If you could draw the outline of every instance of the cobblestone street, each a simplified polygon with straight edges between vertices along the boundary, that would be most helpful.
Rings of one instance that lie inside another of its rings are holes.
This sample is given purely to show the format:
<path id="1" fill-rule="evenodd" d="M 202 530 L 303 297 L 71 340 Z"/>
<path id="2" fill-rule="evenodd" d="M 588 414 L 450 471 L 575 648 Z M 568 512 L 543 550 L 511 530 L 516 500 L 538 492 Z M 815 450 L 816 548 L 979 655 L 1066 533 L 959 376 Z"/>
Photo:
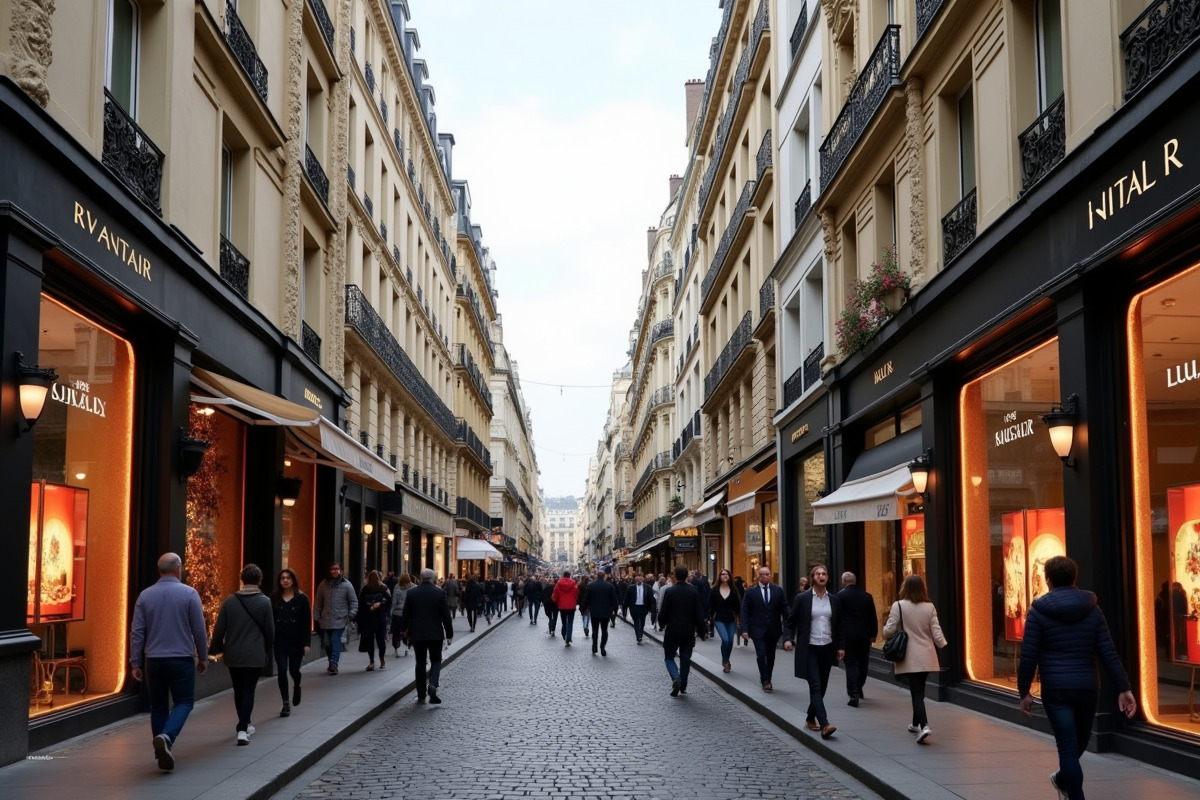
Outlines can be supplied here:
<path id="1" fill-rule="evenodd" d="M 417 705 L 414 697 L 407 698 L 279 795 L 302 800 L 399 797 L 472 799 L 527 797 L 729 800 L 733 798 L 845 798 L 876 797 L 857 782 L 813 761 L 806 750 L 693 673 L 686 695 L 672 699 L 660 647 L 649 641 L 637 647 L 629 627 L 620 623 L 610 634 L 607 658 L 594 656 L 577 618 L 573 647 L 566 648 L 560 636 L 550 637 L 543 618 L 535 629 L 524 618 L 514 618 L 441 673 L 443 705 Z"/>

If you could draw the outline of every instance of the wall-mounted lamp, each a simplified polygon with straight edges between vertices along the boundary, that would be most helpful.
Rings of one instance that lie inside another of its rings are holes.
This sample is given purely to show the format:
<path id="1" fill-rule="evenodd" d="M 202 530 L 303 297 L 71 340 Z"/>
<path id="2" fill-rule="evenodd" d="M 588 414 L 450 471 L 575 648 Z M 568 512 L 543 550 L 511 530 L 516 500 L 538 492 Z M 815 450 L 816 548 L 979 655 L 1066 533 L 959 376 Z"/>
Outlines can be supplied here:
<path id="1" fill-rule="evenodd" d="M 54 368 L 40 369 L 35 365 L 26 365 L 23 361 L 23 354 L 18 351 L 15 355 L 19 386 L 19 395 L 22 414 L 26 422 L 24 429 L 18 423 L 18 436 L 30 432 L 42 413 L 51 386 L 58 376 Z"/>
<path id="2" fill-rule="evenodd" d="M 710 551 L 709 556 L 710 561 L 715 562 L 716 558 L 716 554 L 714 551 Z"/>
<path id="3" fill-rule="evenodd" d="M 677 479 L 676 486 L 677 490 L 681 492 L 685 489 L 685 485 L 684 481 L 680 478 L 681 479 Z"/>
<path id="4" fill-rule="evenodd" d="M 395 539 L 395 535 L 393 532 L 389 532 L 386 537 L 387 541 L 392 543 Z"/>
<path id="5" fill-rule="evenodd" d="M 1053 404 L 1050 412 L 1040 415 L 1042 420 L 1048 427 L 1052 445 L 1056 453 L 1066 466 L 1075 466 L 1070 460 L 1070 455 L 1073 443 L 1074 428 L 1078 420 L 1078 398 L 1077 394 L 1071 394 L 1064 403 Z"/>
<path id="6" fill-rule="evenodd" d="M 370 536 L 374 531 L 374 527 L 372 523 L 366 522 L 363 526 L 363 531 L 366 536 Z"/>
<path id="7" fill-rule="evenodd" d="M 297 477 L 287 477 L 282 475 L 278 478 L 277 487 L 277 493 L 281 500 L 283 506 L 288 507 L 294 506 L 300 494 L 302 485 L 302 479 Z"/>
<path id="8" fill-rule="evenodd" d="M 931 449 L 927 450 L 908 464 L 915 491 L 923 498 L 927 500 L 928 496 L 927 492 L 928 480 L 932 462 L 931 455 Z"/>
<path id="9" fill-rule="evenodd" d="M 188 438 L 181 427 L 179 431 L 178 445 L 179 449 L 180 479 L 181 483 L 199 471 L 206 453 L 210 445 L 208 441 L 197 439 Z"/>
<path id="10" fill-rule="evenodd" d="M 348 522 L 344 523 L 343 528 L 344 532 L 349 533 L 352 527 L 351 522 Z"/>

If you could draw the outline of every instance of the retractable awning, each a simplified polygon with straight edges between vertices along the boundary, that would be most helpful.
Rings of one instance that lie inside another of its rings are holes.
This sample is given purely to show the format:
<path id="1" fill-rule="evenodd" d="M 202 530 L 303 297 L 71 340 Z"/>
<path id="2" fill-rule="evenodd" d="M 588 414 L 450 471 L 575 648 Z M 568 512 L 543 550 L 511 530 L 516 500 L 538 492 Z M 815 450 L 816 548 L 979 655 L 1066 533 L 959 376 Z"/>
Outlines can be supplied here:
<path id="1" fill-rule="evenodd" d="M 666 541 L 672 535 L 668 533 L 653 539 L 628 554 L 627 560 L 632 561 L 637 560 L 641 555 Z"/>
<path id="2" fill-rule="evenodd" d="M 723 500 L 726 492 L 722 490 L 707 500 L 698 507 L 693 517 L 692 526 L 698 527 L 717 517 L 717 507 Z"/>
<path id="3" fill-rule="evenodd" d="M 344 471 L 349 479 L 380 491 L 395 491 L 395 470 L 389 463 L 373 453 L 315 410 L 297 404 L 241 382 L 193 367 L 191 379 L 203 394 L 192 393 L 191 402 L 218 407 L 249 425 L 273 425 L 288 428 L 293 452 L 303 460 L 324 464 Z"/>
<path id="4" fill-rule="evenodd" d="M 457 558 L 461 560 L 501 560 L 503 557 L 499 550 L 484 540 L 467 538 L 458 538 L 456 542 Z"/>
<path id="5" fill-rule="evenodd" d="M 833 524 L 877 520 L 900 520 L 906 510 L 905 499 L 915 493 L 907 464 L 902 464 L 891 469 L 846 482 L 835 491 L 813 503 L 815 524 Z"/>
<path id="6" fill-rule="evenodd" d="M 695 527 L 694 518 L 695 506 L 682 510 L 673 515 L 672 519 L 671 530 L 673 532 L 687 528 Z"/>

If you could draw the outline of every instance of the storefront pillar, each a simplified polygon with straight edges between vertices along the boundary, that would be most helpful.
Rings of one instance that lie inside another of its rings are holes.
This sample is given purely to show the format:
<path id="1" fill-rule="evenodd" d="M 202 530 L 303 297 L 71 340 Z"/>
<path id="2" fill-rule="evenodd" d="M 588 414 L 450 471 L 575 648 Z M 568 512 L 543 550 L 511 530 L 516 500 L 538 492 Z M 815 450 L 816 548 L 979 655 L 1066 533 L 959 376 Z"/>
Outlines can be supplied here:
<path id="1" fill-rule="evenodd" d="M 282 507 L 278 497 L 279 478 L 282 473 L 284 454 L 284 439 L 280 429 L 273 426 L 251 426 L 247 431 L 246 464 L 246 502 L 244 522 L 246 534 L 243 549 L 245 563 L 256 563 L 264 572 L 263 591 L 269 593 L 273 591 L 280 564 L 282 548 Z"/>

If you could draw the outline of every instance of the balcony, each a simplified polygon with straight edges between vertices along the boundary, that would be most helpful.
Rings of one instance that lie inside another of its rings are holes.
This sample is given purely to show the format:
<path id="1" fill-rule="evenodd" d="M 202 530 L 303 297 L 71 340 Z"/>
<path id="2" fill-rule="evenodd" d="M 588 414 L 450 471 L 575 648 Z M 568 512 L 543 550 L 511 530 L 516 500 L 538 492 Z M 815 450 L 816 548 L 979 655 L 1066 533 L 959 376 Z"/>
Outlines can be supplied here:
<path id="1" fill-rule="evenodd" d="M 803 364 L 804 376 L 804 386 L 805 390 L 812 386 L 821 380 L 821 372 L 820 365 L 824 358 L 824 347 L 822 342 L 815 347 L 805 359 Z"/>
<path id="2" fill-rule="evenodd" d="M 305 148 L 305 173 L 321 201 L 328 206 L 328 195 L 329 183 L 328 178 L 315 155 L 306 143 Z"/>
<path id="3" fill-rule="evenodd" d="M 721 353 L 716 362 L 705 378 L 705 391 L 704 398 L 706 402 L 710 399 L 734 363 L 751 342 L 751 314 L 748 310 Z"/>
<path id="4" fill-rule="evenodd" d="M 1018 136 L 1021 157 L 1022 177 L 1022 194 L 1053 169 L 1065 156 L 1065 95 L 1060 95 L 1029 127 Z"/>
<path id="5" fill-rule="evenodd" d="M 738 202 L 732 214 L 728 225 L 723 234 L 715 255 L 709 269 L 702 282 L 701 291 L 701 304 L 703 308 L 721 270 L 748 211 L 757 186 L 756 181 L 750 179 L 744 187 Z"/>
<path id="6" fill-rule="evenodd" d="M 798 55 L 806 32 L 808 20 L 808 14 L 807 10 L 808 0 L 803 1 L 800 12 L 790 37 L 791 59 L 794 61 Z"/>
<path id="7" fill-rule="evenodd" d="M 458 497 L 456 505 L 456 516 L 462 519 L 465 519 L 485 530 L 491 529 L 491 518 L 489 513 L 485 511 L 465 497 Z"/>
<path id="8" fill-rule="evenodd" d="M 922 37 L 942 7 L 946 4 L 946 0 L 916 0 L 915 7 L 916 13 L 917 35 L 918 40 Z"/>
<path id="9" fill-rule="evenodd" d="M 972 189 L 942 220 L 944 256 L 943 264 L 948 264 L 962 252 L 975 238 L 977 229 L 976 189 Z"/>
<path id="10" fill-rule="evenodd" d="M 371 62 L 367 61 L 365 64 L 363 73 L 366 86 L 369 94 L 374 95 L 376 83 L 374 71 Z"/>
<path id="11" fill-rule="evenodd" d="M 393 128 L 393 143 L 396 151 L 402 163 L 404 159 L 403 143 L 401 138 L 399 128 Z"/>
<path id="12" fill-rule="evenodd" d="M 451 411 L 432 388 L 390 332 L 384 322 L 367 300 L 358 286 L 348 283 L 346 290 L 345 324 L 353 328 L 389 368 L 400 383 L 443 431 L 448 437 L 455 438 L 457 431 L 456 421 Z"/>
<path id="13" fill-rule="evenodd" d="M 784 381 L 784 400 L 782 408 L 786 408 L 799 399 L 803 393 L 803 367 L 799 367 Z"/>
<path id="14" fill-rule="evenodd" d="M 225 16 L 226 28 L 225 36 L 232 52 L 252 85 L 264 104 L 268 101 L 268 73 L 256 50 L 254 43 L 242 24 L 232 3 L 227 3 Z"/>
<path id="15" fill-rule="evenodd" d="M 321 339 L 311 327 L 307 323 L 302 321 L 301 334 L 301 344 L 303 352 L 307 355 L 317 364 L 321 365 Z"/>
<path id="16" fill-rule="evenodd" d="M 889 25 L 855 83 L 846 102 L 820 148 L 820 158 L 822 185 L 829 186 L 872 120 L 889 91 L 899 85 L 899 25 Z"/>
<path id="17" fill-rule="evenodd" d="M 364 192 L 362 200 L 368 216 L 372 219 L 374 211 L 372 198 L 365 192 Z"/>
<path id="18" fill-rule="evenodd" d="M 493 398 L 488 386 L 488 381 L 477 365 L 472 355 L 467 349 L 465 343 L 456 343 L 455 347 L 456 363 L 465 369 L 470 377 L 474 386 L 489 410 L 493 412 Z"/>
<path id="19" fill-rule="evenodd" d="M 775 301 L 774 281 L 769 276 L 760 288 L 760 322 L 766 319 L 767 315 L 774 311 Z"/>
<path id="20" fill-rule="evenodd" d="M 356 177 L 355 172 L 352 166 L 348 164 L 347 167 L 347 180 L 348 184 L 352 190 L 355 189 Z"/>
<path id="21" fill-rule="evenodd" d="M 635 538 L 635 546 L 639 546 L 658 537 L 670 533 L 671 517 L 667 515 L 658 518 L 638 531 Z"/>
<path id="22" fill-rule="evenodd" d="M 334 39 L 335 30 L 324 3 L 322 0 L 309 0 L 309 4 L 322 35 L 331 53 L 335 52 Z"/>
<path id="23" fill-rule="evenodd" d="M 383 126 L 386 127 L 389 123 L 389 117 L 388 104 L 381 94 L 379 105 Z"/>
<path id="24" fill-rule="evenodd" d="M 812 206 L 812 194 L 811 179 L 806 182 L 795 203 L 794 212 L 794 225 L 796 230 L 800 230 L 799 229 L 811 210 Z"/>
<path id="25" fill-rule="evenodd" d="M 761 184 L 767 171 L 772 169 L 773 163 L 773 158 L 772 131 L 768 130 L 764 136 L 756 155 L 757 181 Z"/>
<path id="26" fill-rule="evenodd" d="M 664 470 L 669 470 L 673 463 L 672 453 L 666 450 L 655 455 L 647 465 L 638 481 L 635 485 L 633 491 L 633 497 L 635 501 L 641 495 L 643 490 L 647 485 L 653 473 Z"/>
<path id="27" fill-rule="evenodd" d="M 669 336 L 673 336 L 674 328 L 674 318 L 669 318 L 656 323 L 651 330 L 650 343 L 651 345 Z"/>
<path id="28" fill-rule="evenodd" d="M 482 441 L 464 418 L 457 418 L 457 431 L 456 440 L 466 445 L 486 466 L 488 470 L 492 471 L 492 463 L 489 449 L 484 447 Z"/>
<path id="29" fill-rule="evenodd" d="M 1120 36 L 1125 62 L 1126 100 L 1142 89 L 1200 34 L 1200 20 L 1194 3 L 1171 0 L 1157 0 L 1142 12 Z"/>
<path id="30" fill-rule="evenodd" d="M 104 93 L 104 132 L 102 161 L 129 190 L 161 217 L 161 186 L 164 155 L 106 89 Z"/>
<path id="31" fill-rule="evenodd" d="M 220 277 L 244 298 L 248 297 L 249 276 L 250 262 L 223 234 L 220 238 Z"/>

